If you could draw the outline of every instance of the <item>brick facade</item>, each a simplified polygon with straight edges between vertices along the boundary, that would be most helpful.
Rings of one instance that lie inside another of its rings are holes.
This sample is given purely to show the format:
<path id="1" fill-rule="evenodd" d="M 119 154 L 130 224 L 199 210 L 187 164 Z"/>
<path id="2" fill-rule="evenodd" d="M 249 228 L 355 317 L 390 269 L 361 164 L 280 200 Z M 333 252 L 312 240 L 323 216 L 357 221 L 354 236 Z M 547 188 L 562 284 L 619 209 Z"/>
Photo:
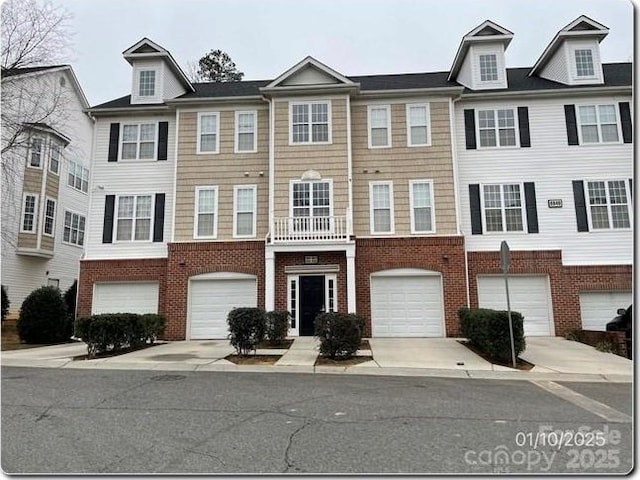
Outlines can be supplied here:
<path id="1" fill-rule="evenodd" d="M 356 241 L 356 291 L 357 313 L 366 318 L 366 336 L 371 336 L 371 319 L 370 274 L 388 269 L 417 268 L 440 272 L 442 276 L 444 296 L 445 330 L 447 336 L 460 336 L 458 310 L 467 304 L 465 269 L 464 238 L 460 237 L 420 237 L 416 238 L 361 239 Z"/>
<path id="2" fill-rule="evenodd" d="M 591 291 L 630 291 L 632 287 L 632 267 L 625 265 L 587 266 L 562 266 L 562 253 L 559 249 L 547 251 L 512 251 L 510 274 L 544 274 L 549 276 L 550 288 L 552 297 L 555 332 L 556 336 L 565 336 L 572 331 L 582 328 L 579 296 L 580 292 Z M 478 307 L 477 282 L 477 275 L 486 274 L 502 274 L 499 252 L 468 252 L 470 298 L 472 307 Z"/>

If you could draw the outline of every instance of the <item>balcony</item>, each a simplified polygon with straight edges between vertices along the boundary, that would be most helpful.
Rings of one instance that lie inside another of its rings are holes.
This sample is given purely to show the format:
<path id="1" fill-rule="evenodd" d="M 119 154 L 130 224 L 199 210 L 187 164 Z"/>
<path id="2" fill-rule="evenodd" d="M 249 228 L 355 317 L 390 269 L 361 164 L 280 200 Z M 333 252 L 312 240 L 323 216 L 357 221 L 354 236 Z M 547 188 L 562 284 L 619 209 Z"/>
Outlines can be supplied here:
<path id="1" fill-rule="evenodd" d="M 271 230 L 270 243 L 334 242 L 339 241 L 345 242 L 349 240 L 349 230 L 346 216 L 333 216 L 329 217 L 278 217 L 274 218 L 273 227 Z"/>

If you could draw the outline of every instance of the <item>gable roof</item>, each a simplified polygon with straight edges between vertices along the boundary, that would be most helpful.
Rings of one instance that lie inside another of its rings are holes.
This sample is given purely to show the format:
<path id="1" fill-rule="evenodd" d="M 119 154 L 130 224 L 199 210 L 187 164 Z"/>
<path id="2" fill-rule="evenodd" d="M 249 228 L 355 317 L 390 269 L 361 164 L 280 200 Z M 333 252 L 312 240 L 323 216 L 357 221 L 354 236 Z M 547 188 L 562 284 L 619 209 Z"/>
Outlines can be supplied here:
<path id="1" fill-rule="evenodd" d="M 503 43 L 505 50 L 513 39 L 514 33 L 490 20 L 486 20 L 466 34 L 463 38 L 460 44 L 453 62 L 449 75 L 449 80 L 455 79 L 468 52 L 469 48 L 473 43 L 493 42 L 498 42 Z"/>
<path id="2" fill-rule="evenodd" d="M 595 38 L 600 42 L 609 34 L 609 28 L 584 15 L 582 15 L 571 22 L 560 30 L 545 49 L 542 54 L 531 69 L 528 75 L 534 75 L 542 69 L 547 63 L 560 46 L 565 39 L 570 38 Z"/>
<path id="3" fill-rule="evenodd" d="M 53 65 L 49 66 L 41 66 L 18 68 L 14 68 L 8 69 L 2 68 L 1 73 L 1 77 L 8 77 L 33 73 L 49 70 L 56 69 L 64 67 L 69 65 Z"/>

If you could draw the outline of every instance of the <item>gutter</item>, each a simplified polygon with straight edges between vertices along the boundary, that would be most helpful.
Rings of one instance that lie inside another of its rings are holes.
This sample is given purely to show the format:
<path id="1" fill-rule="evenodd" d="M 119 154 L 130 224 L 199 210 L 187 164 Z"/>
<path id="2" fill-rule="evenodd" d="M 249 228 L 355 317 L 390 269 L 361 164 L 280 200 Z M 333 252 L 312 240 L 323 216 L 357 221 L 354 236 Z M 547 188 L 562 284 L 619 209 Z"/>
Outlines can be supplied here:
<path id="1" fill-rule="evenodd" d="M 623 94 L 630 95 L 632 92 L 632 85 L 627 86 L 583 87 L 541 90 L 507 91 L 490 92 L 484 93 L 480 92 L 466 93 L 461 94 L 461 98 L 467 100 L 477 99 L 481 100 L 488 99 L 492 99 L 504 97 L 520 97 L 525 98 L 534 97 L 538 98 L 543 97 L 558 97 L 577 96 L 587 94 Z"/>

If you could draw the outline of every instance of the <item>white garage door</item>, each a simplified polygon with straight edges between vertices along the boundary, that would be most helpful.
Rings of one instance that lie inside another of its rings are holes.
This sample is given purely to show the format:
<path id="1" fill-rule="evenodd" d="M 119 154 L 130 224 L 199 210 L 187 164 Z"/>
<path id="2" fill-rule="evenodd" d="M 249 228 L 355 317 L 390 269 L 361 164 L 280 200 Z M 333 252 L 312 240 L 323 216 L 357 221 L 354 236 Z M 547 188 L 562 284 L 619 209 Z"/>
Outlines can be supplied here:
<path id="1" fill-rule="evenodd" d="M 551 302 L 549 292 L 549 282 L 547 276 L 523 276 L 509 275 L 509 286 L 511 310 L 521 313 L 524 317 L 524 330 L 525 336 L 545 336 L 554 335 Z M 477 276 L 479 307 L 500 310 L 507 310 L 504 276 Z"/>
<path id="2" fill-rule="evenodd" d="M 594 330 L 605 331 L 606 324 L 614 318 L 617 314 L 617 310 L 621 308 L 627 308 L 632 302 L 632 292 L 582 292 L 580 295 L 580 302 L 582 322 L 582 328 L 586 330 Z"/>
<path id="3" fill-rule="evenodd" d="M 204 339 L 227 338 L 228 334 L 227 315 L 234 308 L 257 306 L 257 282 L 255 276 L 246 276 L 232 278 L 195 278 L 191 280 L 189 290 L 190 339 Z"/>
<path id="4" fill-rule="evenodd" d="M 123 282 L 121 283 L 98 283 L 94 284 L 94 292 L 92 306 L 92 314 L 109 313 L 136 313 L 140 314 L 151 313 L 158 313 L 159 284 L 156 282 Z"/>
<path id="5" fill-rule="evenodd" d="M 430 275 L 428 271 L 407 269 L 386 271 L 371 276 L 371 291 L 372 337 L 444 337 L 441 274 L 434 272 Z"/>

